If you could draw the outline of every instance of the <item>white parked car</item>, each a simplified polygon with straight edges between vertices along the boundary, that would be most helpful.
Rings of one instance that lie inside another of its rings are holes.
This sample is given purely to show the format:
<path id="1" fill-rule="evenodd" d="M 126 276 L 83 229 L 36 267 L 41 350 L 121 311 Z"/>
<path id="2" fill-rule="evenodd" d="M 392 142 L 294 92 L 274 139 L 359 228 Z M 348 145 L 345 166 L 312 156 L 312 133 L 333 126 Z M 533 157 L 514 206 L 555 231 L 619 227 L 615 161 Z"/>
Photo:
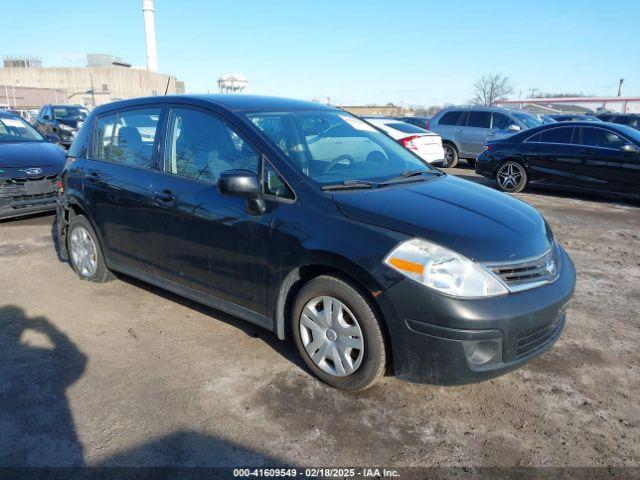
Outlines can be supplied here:
<path id="1" fill-rule="evenodd" d="M 431 163 L 444 161 L 444 153 L 440 136 L 434 133 L 411 124 L 394 119 L 386 118 L 367 117 L 365 120 L 376 127 L 382 130 L 405 147 L 415 153 L 424 160 Z"/>

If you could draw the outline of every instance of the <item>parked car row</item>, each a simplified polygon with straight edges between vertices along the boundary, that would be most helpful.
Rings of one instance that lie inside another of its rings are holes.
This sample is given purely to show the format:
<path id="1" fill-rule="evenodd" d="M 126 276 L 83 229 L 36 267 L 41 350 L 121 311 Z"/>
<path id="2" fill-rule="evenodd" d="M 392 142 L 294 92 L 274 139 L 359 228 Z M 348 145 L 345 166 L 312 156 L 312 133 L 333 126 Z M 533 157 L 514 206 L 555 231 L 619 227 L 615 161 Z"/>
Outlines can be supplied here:
<path id="1" fill-rule="evenodd" d="M 627 126 L 613 123 L 587 121 L 583 122 L 562 122 L 539 126 L 502 139 L 489 140 L 485 149 L 476 160 L 476 172 L 490 179 L 495 179 L 499 188 L 507 192 L 520 192 L 528 185 L 548 186 L 568 190 L 592 191 L 613 196 L 640 199 L 640 131 Z"/>
<path id="2" fill-rule="evenodd" d="M 494 107 L 450 107 L 439 111 L 430 120 L 427 129 L 441 136 L 444 150 L 444 157 L 443 166 L 450 168 L 455 167 L 460 159 L 465 159 L 469 164 L 474 165 L 476 157 L 481 153 L 489 139 L 506 137 L 516 132 L 537 126 L 542 123 L 536 117 L 523 111 Z"/>

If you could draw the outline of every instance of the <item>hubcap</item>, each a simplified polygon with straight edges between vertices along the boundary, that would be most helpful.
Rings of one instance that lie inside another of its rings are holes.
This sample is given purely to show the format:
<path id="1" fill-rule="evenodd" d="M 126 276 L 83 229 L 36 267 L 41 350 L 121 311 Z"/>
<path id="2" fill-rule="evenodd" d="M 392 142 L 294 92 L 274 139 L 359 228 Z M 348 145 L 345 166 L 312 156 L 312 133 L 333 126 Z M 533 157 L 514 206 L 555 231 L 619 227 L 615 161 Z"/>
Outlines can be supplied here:
<path id="1" fill-rule="evenodd" d="M 328 296 L 322 296 L 310 300 L 303 309 L 300 320 L 300 336 L 305 349 L 312 361 L 324 372 L 337 377 L 342 377 L 350 375 L 358 369 L 364 356 L 364 345 L 363 334 L 356 318 L 346 305 L 336 298 Z"/>
<path id="2" fill-rule="evenodd" d="M 451 148 L 452 147 L 445 147 L 444 150 L 444 155 L 445 165 L 449 165 L 451 162 L 453 158 L 453 152 Z"/>
<path id="3" fill-rule="evenodd" d="M 523 178 L 523 172 L 521 168 L 515 164 L 510 163 L 505 165 L 500 168 L 497 174 L 497 179 L 500 186 L 502 188 L 509 191 L 517 189 L 521 183 Z"/>
<path id="4" fill-rule="evenodd" d="M 97 269 L 97 253 L 95 245 L 88 231 L 83 226 L 78 226 L 73 229 L 69 239 L 70 255 L 73 263 L 79 273 L 85 277 L 90 277 L 94 275 Z"/>

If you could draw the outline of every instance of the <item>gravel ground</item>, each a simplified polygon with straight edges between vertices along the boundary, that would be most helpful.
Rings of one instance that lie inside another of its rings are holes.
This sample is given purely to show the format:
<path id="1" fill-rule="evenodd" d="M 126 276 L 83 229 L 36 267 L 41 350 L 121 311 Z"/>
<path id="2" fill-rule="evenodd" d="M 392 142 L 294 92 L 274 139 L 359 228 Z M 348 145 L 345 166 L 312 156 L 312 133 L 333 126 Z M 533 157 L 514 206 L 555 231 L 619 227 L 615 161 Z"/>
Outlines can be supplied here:
<path id="1" fill-rule="evenodd" d="M 534 192 L 517 195 L 541 210 L 578 267 L 578 283 L 563 336 L 549 352 L 517 371 L 484 383 L 458 387 L 416 385 L 388 377 L 370 390 L 353 395 L 326 388 L 305 371 L 292 345 L 277 340 L 274 335 L 233 318 L 125 277 L 104 285 L 79 281 L 68 265 L 58 260 L 52 238 L 52 214 L 0 223 L 0 466 L 112 465 L 258 465 L 269 463 L 309 466 L 640 466 L 640 369 L 640 207 L 591 198 Z M 483 183 L 468 167 L 450 172 Z"/>

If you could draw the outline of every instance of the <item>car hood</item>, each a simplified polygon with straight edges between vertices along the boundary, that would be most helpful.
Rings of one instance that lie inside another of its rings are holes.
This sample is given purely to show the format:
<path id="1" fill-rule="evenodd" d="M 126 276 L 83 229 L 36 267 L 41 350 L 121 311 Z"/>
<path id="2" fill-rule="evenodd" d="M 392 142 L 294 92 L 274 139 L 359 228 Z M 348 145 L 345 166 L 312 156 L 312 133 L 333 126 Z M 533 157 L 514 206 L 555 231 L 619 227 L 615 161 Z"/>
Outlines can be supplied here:
<path id="1" fill-rule="evenodd" d="M 61 123 L 73 128 L 79 128 L 83 122 L 84 120 L 80 117 L 56 117 L 56 122 Z"/>
<path id="2" fill-rule="evenodd" d="M 15 143 L 0 143 L 0 168 L 23 167 L 55 166 L 59 165 L 64 167 L 65 159 L 65 151 L 55 144 L 44 142 L 17 142 Z"/>
<path id="3" fill-rule="evenodd" d="M 411 236 L 423 238 L 456 251 L 474 260 L 482 262 L 498 262 L 524 259 L 545 253 L 553 243 L 552 235 L 540 213 L 529 205 L 510 196 L 468 181 L 449 176 L 444 176 L 431 180 L 371 190 L 356 190 L 336 192 L 333 198 L 339 209 L 348 217 L 355 220 L 404 233 Z"/>

